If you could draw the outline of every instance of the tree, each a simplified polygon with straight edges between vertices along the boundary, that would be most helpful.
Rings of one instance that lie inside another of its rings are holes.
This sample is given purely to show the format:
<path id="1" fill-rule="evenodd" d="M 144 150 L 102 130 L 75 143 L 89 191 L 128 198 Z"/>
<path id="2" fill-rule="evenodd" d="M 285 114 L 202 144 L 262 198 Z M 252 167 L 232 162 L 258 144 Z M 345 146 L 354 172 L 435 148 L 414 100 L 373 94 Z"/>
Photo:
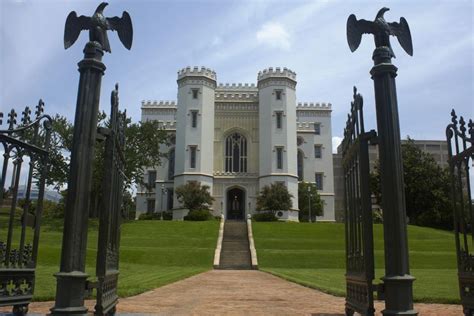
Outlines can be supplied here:
<path id="1" fill-rule="evenodd" d="M 189 181 L 187 184 L 177 187 L 175 191 L 178 201 L 186 208 L 190 210 L 190 212 L 195 211 L 204 210 L 208 210 L 214 199 L 211 195 L 209 191 L 210 187 L 206 185 L 201 185 L 201 183 L 197 181 Z"/>
<path id="2" fill-rule="evenodd" d="M 128 117 L 125 132 L 126 140 L 124 149 L 125 167 L 124 171 L 125 177 L 125 181 L 124 185 L 125 189 L 130 189 L 133 184 L 145 185 L 144 176 L 144 169 L 157 166 L 161 164 L 161 160 L 164 154 L 160 150 L 160 145 L 167 142 L 168 136 L 164 130 L 159 126 L 158 121 L 151 121 L 132 123 Z M 70 157 L 70 153 L 72 149 L 73 129 L 73 124 L 64 117 L 57 114 L 53 120 L 52 127 L 50 153 L 50 160 L 51 166 L 47 180 L 47 184 L 53 186 L 57 191 L 61 191 L 66 185 L 68 180 Z M 90 213 L 92 217 L 97 216 L 100 202 L 103 183 L 102 181 L 104 173 L 104 141 L 95 143 Z M 105 112 L 100 112 L 98 118 L 98 126 L 105 127 L 109 126 L 109 121 Z"/>
<path id="3" fill-rule="evenodd" d="M 315 217 L 322 215 L 323 207 L 323 203 L 317 190 L 316 185 L 312 183 L 300 182 L 298 185 L 298 194 L 299 216 L 299 221 L 308 221 L 309 217 L 309 203 L 311 206 L 311 216 L 312 220 L 315 220 Z"/>
<path id="4" fill-rule="evenodd" d="M 287 188 L 284 184 L 277 182 L 263 187 L 257 198 L 257 203 L 256 207 L 258 211 L 269 211 L 273 213 L 280 210 L 290 210 L 292 207 L 292 201 L 293 195 L 289 192 Z"/>
<path id="5" fill-rule="evenodd" d="M 429 154 L 416 147 L 412 139 L 408 138 L 408 141 L 402 145 L 402 153 L 405 189 L 406 211 L 408 217 L 411 224 L 433 227 L 437 228 L 452 229 L 453 221 L 453 215 L 450 197 L 450 180 L 449 171 L 438 166 L 433 157 Z M 380 176 L 378 168 L 376 168 L 372 177 L 372 191 L 376 196 L 380 189 Z M 383 201 L 383 195 L 379 197 Z"/>

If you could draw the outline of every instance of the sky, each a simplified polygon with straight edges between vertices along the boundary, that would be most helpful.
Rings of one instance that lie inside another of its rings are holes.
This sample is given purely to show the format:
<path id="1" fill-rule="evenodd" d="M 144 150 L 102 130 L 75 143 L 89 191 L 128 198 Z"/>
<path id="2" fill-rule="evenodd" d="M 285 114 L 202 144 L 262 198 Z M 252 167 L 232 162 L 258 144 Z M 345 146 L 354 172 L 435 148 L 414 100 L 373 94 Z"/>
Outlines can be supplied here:
<path id="1" fill-rule="evenodd" d="M 130 51 L 124 48 L 115 32 L 109 32 L 112 54 L 106 53 L 103 60 L 107 68 L 102 82 L 101 109 L 108 112 L 110 92 L 117 81 L 120 86 L 120 101 L 134 121 L 139 121 L 141 100 L 177 100 L 176 72 L 187 66 L 206 66 L 216 71 L 218 83 L 255 83 L 258 71 L 268 67 L 288 67 L 297 73 L 297 102 L 328 102 L 332 104 L 332 132 L 334 148 L 341 140 L 354 85 L 364 97 L 365 126 L 376 128 L 373 84 L 369 72 L 373 64 L 371 57 L 374 46 L 372 35 L 364 35 L 360 47 L 352 54 L 349 49 L 345 35 L 347 18 L 352 12 L 360 19 L 372 20 L 383 5 L 392 9 L 385 14 L 387 21 L 398 21 L 401 16 L 407 19 L 413 39 L 414 56 L 408 56 L 393 37 L 391 41 L 396 57 L 392 62 L 398 67 L 397 86 L 401 133 L 402 138 L 409 136 L 416 139 L 444 139 L 452 108 L 465 117 L 474 118 L 474 36 L 473 27 L 474 6 L 471 0 L 421 1 L 237 1 L 185 0 L 171 1 L 131 0 L 112 0 L 104 12 L 106 16 L 120 16 L 125 9 L 132 17 L 134 32 L 133 46 Z M 0 0 L 0 111 L 6 112 L 12 108 L 20 110 L 26 105 L 34 106 L 40 97 L 45 101 L 47 113 L 64 115 L 73 120 L 79 76 L 76 63 L 83 58 L 82 50 L 88 38 L 87 32 L 83 31 L 76 43 L 64 51 L 63 40 L 65 19 L 70 11 L 76 11 L 78 15 L 92 15 L 99 1 L 82 0 Z"/>

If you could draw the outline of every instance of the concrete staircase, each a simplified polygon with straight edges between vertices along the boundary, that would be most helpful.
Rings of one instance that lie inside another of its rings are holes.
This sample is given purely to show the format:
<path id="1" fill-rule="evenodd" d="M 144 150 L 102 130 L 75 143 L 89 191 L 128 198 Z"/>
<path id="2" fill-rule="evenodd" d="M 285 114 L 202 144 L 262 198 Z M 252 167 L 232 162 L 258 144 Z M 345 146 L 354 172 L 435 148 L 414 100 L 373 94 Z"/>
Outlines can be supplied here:
<path id="1" fill-rule="evenodd" d="M 252 269 L 247 227 L 247 223 L 244 221 L 237 221 L 227 220 L 224 225 L 224 233 L 222 243 L 222 247 L 220 259 L 219 269 L 236 270 L 248 270 Z"/>

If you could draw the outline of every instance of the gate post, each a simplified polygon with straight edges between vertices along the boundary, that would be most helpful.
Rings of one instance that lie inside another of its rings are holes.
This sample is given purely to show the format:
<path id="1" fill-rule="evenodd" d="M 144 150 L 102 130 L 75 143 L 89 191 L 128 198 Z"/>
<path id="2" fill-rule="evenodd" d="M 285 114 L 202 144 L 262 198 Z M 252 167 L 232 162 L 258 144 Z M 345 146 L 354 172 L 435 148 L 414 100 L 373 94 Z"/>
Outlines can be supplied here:
<path id="1" fill-rule="evenodd" d="M 410 30 L 406 21 L 402 16 L 399 23 L 387 23 L 383 16 L 389 8 L 382 8 L 378 13 L 374 21 L 359 20 L 353 15 L 349 16 L 347 24 L 347 38 L 351 50 L 355 51 L 360 43 L 362 33 L 369 33 L 374 35 L 376 47 L 373 54 L 374 65 L 370 72 L 374 82 L 379 148 L 384 235 L 385 269 L 385 276 L 381 279 L 384 281 L 385 309 L 382 315 L 418 315 L 413 308 L 413 294 L 412 288 L 415 278 L 410 275 L 409 268 L 406 211 L 402 161 L 398 110 L 395 80 L 397 69 L 391 62 L 392 57 L 395 57 L 389 41 L 389 35 L 396 35 L 402 47 L 411 56 L 413 52 Z"/>
<path id="2" fill-rule="evenodd" d="M 86 283 L 88 276 L 85 272 L 90 194 L 94 153 L 94 145 L 96 141 L 98 113 L 102 77 L 106 68 L 102 61 L 104 50 L 110 52 L 107 36 L 107 30 L 113 29 L 118 31 L 121 41 L 128 49 L 131 47 L 132 29 L 129 15 L 125 11 L 122 18 L 104 18 L 102 11 L 108 3 L 101 3 L 92 17 L 77 16 L 74 11 L 69 14 L 65 24 L 64 45 L 67 50 L 77 39 L 82 29 L 89 29 L 89 40 L 84 49 L 84 59 L 78 63 L 80 76 L 75 115 L 73 141 L 65 213 L 60 272 L 55 274 L 57 281 L 55 304 L 51 309 L 51 315 L 87 315 L 88 310 L 84 305 Z"/>

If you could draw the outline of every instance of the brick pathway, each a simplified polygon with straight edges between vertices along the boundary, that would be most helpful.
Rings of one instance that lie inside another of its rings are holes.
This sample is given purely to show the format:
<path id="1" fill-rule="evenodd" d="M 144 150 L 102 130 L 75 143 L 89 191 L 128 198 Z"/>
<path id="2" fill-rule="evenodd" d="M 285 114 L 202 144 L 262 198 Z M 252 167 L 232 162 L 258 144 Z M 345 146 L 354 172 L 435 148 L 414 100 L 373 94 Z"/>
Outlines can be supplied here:
<path id="1" fill-rule="evenodd" d="M 332 296 L 282 279 L 259 271 L 212 270 L 166 286 L 132 297 L 121 299 L 118 308 L 119 315 L 137 313 L 159 315 L 302 315 L 325 316 L 344 316 L 344 298 Z M 425 304 L 415 304 L 420 316 L 457 316 L 462 315 L 461 305 Z M 53 303 L 49 302 L 31 303 L 30 312 L 46 314 Z M 379 316 L 384 303 L 376 303 L 376 309 Z M 88 301 L 88 306 L 92 309 L 93 301 Z"/>

